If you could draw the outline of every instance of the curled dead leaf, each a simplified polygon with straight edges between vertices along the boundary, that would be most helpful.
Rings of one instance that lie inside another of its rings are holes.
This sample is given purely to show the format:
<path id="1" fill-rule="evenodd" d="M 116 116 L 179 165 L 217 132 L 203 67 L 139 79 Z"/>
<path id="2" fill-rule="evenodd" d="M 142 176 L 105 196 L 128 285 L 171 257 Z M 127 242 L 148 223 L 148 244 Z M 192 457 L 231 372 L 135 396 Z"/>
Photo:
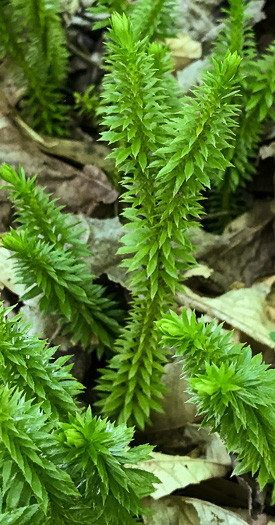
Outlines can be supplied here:
<path id="1" fill-rule="evenodd" d="M 162 483 L 156 485 L 156 489 L 152 496 L 154 499 L 158 499 L 171 493 L 177 489 L 186 487 L 191 484 L 196 484 L 204 480 L 217 477 L 224 477 L 230 470 L 230 466 L 199 458 L 191 458 L 188 456 L 175 456 L 159 453 L 151 453 L 152 459 L 140 463 L 138 467 L 154 474 Z"/>

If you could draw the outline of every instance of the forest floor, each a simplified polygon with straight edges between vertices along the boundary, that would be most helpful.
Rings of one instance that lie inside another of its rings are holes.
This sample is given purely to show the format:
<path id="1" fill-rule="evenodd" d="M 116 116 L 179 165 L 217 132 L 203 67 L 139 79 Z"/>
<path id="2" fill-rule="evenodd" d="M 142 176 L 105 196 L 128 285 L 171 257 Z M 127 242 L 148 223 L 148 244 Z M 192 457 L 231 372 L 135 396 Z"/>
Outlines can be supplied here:
<path id="1" fill-rule="evenodd" d="M 211 320 L 223 321 L 225 330 L 234 330 L 234 340 L 250 344 L 254 353 L 262 352 L 266 362 L 275 367 L 275 342 L 270 334 L 275 331 L 275 279 L 274 266 L 275 244 L 274 236 L 275 216 L 274 183 L 275 126 L 268 129 L 259 149 L 256 175 L 243 192 L 245 205 L 238 216 L 219 235 L 211 225 L 216 216 L 204 216 L 202 229 L 194 231 L 192 236 L 198 267 L 185 273 L 185 294 L 177 295 L 177 310 L 187 306 Z M 150 443 L 156 445 L 152 460 L 143 466 L 158 476 L 161 482 L 152 498 L 145 503 L 156 511 L 154 516 L 143 518 L 146 525 L 205 525 L 209 524 L 240 525 L 244 524 L 263 525 L 275 523 L 275 509 L 269 505 L 269 494 L 260 492 L 256 483 L 250 476 L 231 476 L 235 459 L 230 457 L 218 435 L 200 429 L 195 405 L 185 403 L 189 396 L 184 392 L 187 385 L 181 378 L 182 365 L 173 358 L 166 367 L 165 382 L 169 389 L 163 404 L 165 415 L 153 414 L 151 426 L 136 434 L 136 443 Z M 121 256 L 116 254 L 123 228 L 119 216 L 119 186 L 114 178 L 112 162 L 104 160 L 109 151 L 107 146 L 98 142 L 99 129 L 97 124 L 84 115 L 77 114 L 70 139 L 43 137 L 31 129 L 20 117 L 17 106 L 22 94 L 7 63 L 3 61 L 0 67 L 0 164 L 6 162 L 16 168 L 21 164 L 29 176 L 38 174 L 38 183 L 60 199 L 66 210 L 74 214 L 86 230 L 84 236 L 93 254 L 89 261 L 92 273 L 99 276 L 98 280 L 112 290 L 123 306 L 128 305 L 130 299 L 124 269 L 119 267 Z M 182 0 L 181 13 L 181 33 L 170 43 L 175 64 L 175 74 L 182 89 L 187 91 L 194 82 L 198 82 L 210 49 L 211 42 L 218 30 L 221 1 Z M 7 250 L 0 248 L 0 281 L 1 297 L 6 307 L 18 303 L 17 308 L 33 326 L 32 331 L 48 338 L 50 342 L 60 346 L 59 352 L 73 355 L 73 373 L 86 387 L 84 403 L 95 401 L 96 368 L 100 365 L 79 346 L 75 347 L 68 338 L 61 336 L 54 320 L 42 317 L 36 298 L 20 304 L 21 286 L 17 284 L 13 266 Z M 70 75 L 72 91 L 83 93 L 91 83 L 99 85 L 102 78 L 102 32 L 91 32 L 91 19 L 85 15 L 84 4 L 79 0 L 72 0 L 66 3 L 64 15 L 71 51 Z M 252 4 L 258 48 L 263 51 L 275 35 L 275 9 L 273 1 L 253 0 Z M 3 189 L 0 194 L 0 232 L 5 232 L 13 222 L 12 209 L 6 193 Z"/>

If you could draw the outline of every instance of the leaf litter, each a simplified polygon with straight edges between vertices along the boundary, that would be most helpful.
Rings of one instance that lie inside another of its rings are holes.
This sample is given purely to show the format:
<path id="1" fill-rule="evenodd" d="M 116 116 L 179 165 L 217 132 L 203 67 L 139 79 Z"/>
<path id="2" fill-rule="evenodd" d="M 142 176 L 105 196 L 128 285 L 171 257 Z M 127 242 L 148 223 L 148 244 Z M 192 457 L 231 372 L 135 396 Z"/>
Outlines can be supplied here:
<path id="1" fill-rule="evenodd" d="M 122 257 L 116 255 L 123 229 L 116 215 L 117 191 L 110 182 L 109 174 L 113 172 L 113 163 L 105 160 L 108 149 L 83 132 L 73 139 L 50 139 L 33 132 L 18 116 L 13 107 L 21 93 L 15 92 L 5 73 L 5 83 L 0 78 L 0 162 L 10 162 L 16 169 L 21 163 L 29 175 L 38 174 L 38 181 L 42 186 L 46 185 L 69 211 L 73 211 L 87 230 L 86 239 L 93 253 L 89 261 L 93 273 L 108 275 L 109 279 L 126 287 L 126 277 L 124 269 L 118 267 Z M 192 232 L 192 240 L 198 247 L 195 254 L 199 263 L 198 268 L 186 275 L 186 293 L 177 297 L 179 310 L 183 305 L 225 322 L 226 329 L 234 328 L 240 341 L 249 339 L 256 352 L 259 344 L 263 345 L 270 361 L 273 362 L 275 343 L 270 337 L 270 332 L 275 330 L 274 269 L 274 203 L 257 199 L 251 210 L 231 223 L 222 235 L 216 235 L 203 230 Z M 222 481 L 227 481 L 232 470 L 231 459 L 217 434 L 208 434 L 206 429 L 200 429 L 195 406 L 188 403 L 187 382 L 182 379 L 182 364 L 173 358 L 166 366 L 165 382 L 169 389 L 162 404 L 167 415 L 153 414 L 153 426 L 137 439 L 156 443 L 158 452 L 153 452 L 151 461 L 141 466 L 157 475 L 161 481 L 153 497 L 145 499 L 145 504 L 155 511 L 155 515 L 143 518 L 146 525 L 206 525 L 211 524 L 240 525 L 257 522 L 245 508 L 234 508 L 234 495 L 231 499 L 230 509 L 205 501 L 207 483 L 216 480 L 223 487 Z M 203 66 L 202 45 L 213 39 L 217 27 L 216 18 L 221 2 L 217 0 L 181 0 L 182 32 L 170 45 L 177 64 L 177 78 L 182 89 L 188 90 L 194 79 L 198 80 Z M 53 335 L 53 320 L 47 321 L 39 311 L 37 300 L 30 300 L 20 307 L 27 321 L 33 323 L 32 332 L 51 339 Z M 20 297 L 23 286 L 18 284 L 8 251 L 0 247 L 0 288 Z M 7 231 L 11 216 L 11 207 L 5 193 L 1 191 L 0 212 L 0 230 Z M 254 20 L 259 21 L 263 16 L 263 0 L 254 0 L 251 4 Z M 261 147 L 260 154 L 263 160 L 274 156 L 274 141 Z M 181 491 L 194 483 L 200 491 L 199 498 L 182 496 Z M 54 344 L 60 344 L 63 351 L 70 350 L 70 341 L 57 333 L 54 337 Z M 72 0 L 67 5 L 68 17 L 77 15 L 81 2 Z M 257 525 L 271 525 L 275 520 L 260 512 Z M 103 208 L 103 220 L 93 216 Z M 238 484 L 229 481 L 238 491 Z M 111 210 L 114 217 L 106 217 Z"/>

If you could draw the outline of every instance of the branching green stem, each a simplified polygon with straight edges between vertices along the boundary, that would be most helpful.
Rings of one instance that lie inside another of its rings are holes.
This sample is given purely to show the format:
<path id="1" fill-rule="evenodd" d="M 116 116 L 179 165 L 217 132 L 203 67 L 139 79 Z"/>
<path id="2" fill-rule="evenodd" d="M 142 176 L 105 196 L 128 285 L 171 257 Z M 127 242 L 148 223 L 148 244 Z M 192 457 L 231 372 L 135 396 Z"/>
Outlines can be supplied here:
<path id="1" fill-rule="evenodd" d="M 180 271 L 195 263 L 191 255 L 192 247 L 188 239 L 187 230 L 190 224 L 186 217 L 198 217 L 201 210 L 199 201 L 203 187 L 209 184 L 210 169 L 224 167 L 228 164 L 222 153 L 232 135 L 231 128 L 235 125 L 234 114 L 238 109 L 230 102 L 235 93 L 235 78 L 240 62 L 236 54 L 228 55 L 222 63 L 214 63 L 215 73 L 206 75 L 203 92 L 196 91 L 194 99 L 185 99 L 180 115 L 176 117 L 171 109 L 174 104 L 166 105 L 172 95 L 167 92 L 167 81 L 154 67 L 156 63 L 146 40 L 140 41 L 136 39 L 129 20 L 124 16 L 114 15 L 112 19 L 112 29 L 109 34 L 111 40 L 107 62 L 110 73 L 106 77 L 103 98 L 107 108 L 104 124 L 110 130 L 103 133 L 103 138 L 118 145 L 110 156 L 115 157 L 117 166 L 125 173 L 122 183 L 126 190 L 122 200 L 131 206 L 124 211 L 124 216 L 130 221 L 127 226 L 131 231 L 122 238 L 124 246 L 118 252 L 134 255 L 132 259 L 126 259 L 123 263 L 129 270 L 129 285 L 133 294 L 133 306 L 128 324 L 118 340 L 116 347 L 117 355 L 111 360 L 109 369 L 104 372 L 99 386 L 102 396 L 100 403 L 103 413 L 129 423 L 136 423 L 141 429 L 148 422 L 151 409 L 161 410 L 160 402 L 164 389 L 161 379 L 168 354 L 159 347 L 159 337 L 153 325 L 172 302 L 174 293 L 180 289 Z M 160 64 L 164 55 L 159 54 L 158 59 Z"/>
<path id="2" fill-rule="evenodd" d="M 209 426 L 213 431 L 217 431 L 226 442 L 229 451 L 238 455 L 239 463 L 235 469 L 234 474 L 242 474 L 249 471 L 257 475 L 261 490 L 268 483 L 275 483 L 275 390 L 274 385 L 275 371 L 262 361 L 262 355 L 258 354 L 253 357 L 250 347 L 239 344 L 233 344 L 231 338 L 233 333 L 222 333 L 222 325 L 215 326 L 215 322 L 207 323 L 203 319 L 197 323 L 195 313 L 189 318 L 184 309 L 181 318 L 172 312 L 164 317 L 158 324 L 159 328 L 162 333 L 162 343 L 176 348 L 176 355 L 184 357 L 184 373 L 190 383 L 189 391 L 192 395 L 192 402 L 198 406 L 198 414 L 204 415 L 203 426 Z"/>

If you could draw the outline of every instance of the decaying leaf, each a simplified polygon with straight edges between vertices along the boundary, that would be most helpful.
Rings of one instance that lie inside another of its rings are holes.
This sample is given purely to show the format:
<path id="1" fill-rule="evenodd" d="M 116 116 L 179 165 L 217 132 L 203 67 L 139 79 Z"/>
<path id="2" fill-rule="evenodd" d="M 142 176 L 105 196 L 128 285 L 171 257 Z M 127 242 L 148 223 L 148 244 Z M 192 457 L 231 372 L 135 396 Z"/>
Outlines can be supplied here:
<path id="1" fill-rule="evenodd" d="M 90 137 L 85 135 L 82 140 L 75 140 L 55 138 L 44 137 L 31 128 L 17 115 L 13 117 L 14 119 L 24 133 L 35 141 L 42 150 L 47 153 L 65 158 L 81 165 L 95 165 L 109 173 L 113 173 L 114 165 L 114 161 L 105 158 L 110 153 L 110 149 L 102 144 L 96 142 Z"/>
<path id="2" fill-rule="evenodd" d="M 265 314 L 268 320 L 272 322 L 275 329 L 275 276 L 269 292 L 266 296 L 265 298 L 264 309 Z"/>
<path id="3" fill-rule="evenodd" d="M 115 202 L 118 197 L 118 192 L 112 187 L 111 183 L 103 171 L 95 165 L 86 165 L 80 175 L 69 181 L 66 180 L 59 185 L 55 193 L 56 197 L 63 201 L 65 201 L 72 211 L 76 211 L 86 209 L 87 215 L 90 215 L 97 207 L 100 203 L 107 204 L 111 204 Z"/>
<path id="4" fill-rule="evenodd" d="M 214 270 L 206 265 L 204 264 L 199 264 L 196 266 L 188 270 L 184 273 L 184 277 L 187 279 L 191 277 L 197 276 L 201 276 L 207 279 L 208 278 L 210 277 Z"/>
<path id="5" fill-rule="evenodd" d="M 226 475 L 230 469 L 228 466 L 203 459 L 195 459 L 188 456 L 174 456 L 158 453 L 152 453 L 152 459 L 139 464 L 139 467 L 157 476 L 160 480 L 161 484 L 156 485 L 156 490 L 152 495 L 154 499 L 158 499 L 170 494 L 177 489 L 186 487 L 191 484 L 196 484 L 204 480 L 216 477 L 222 477 Z"/>
<path id="6" fill-rule="evenodd" d="M 103 144 L 95 144 L 92 140 L 84 141 L 59 141 L 59 139 L 47 139 L 42 137 L 23 122 L 12 108 L 10 99 L 1 88 L 0 83 L 0 164 L 5 162 L 12 165 L 16 170 L 21 164 L 29 177 L 37 174 L 38 185 L 47 186 L 47 191 L 60 199 L 60 204 L 67 206 L 68 211 L 80 210 L 87 214 L 91 213 L 97 205 L 114 203 L 118 195 L 101 168 L 105 165 L 104 157 L 110 152 Z M 4 189 L 0 195 L 0 231 L 6 231 L 11 213 L 11 205 L 7 198 L 7 193 Z M 58 155 L 72 160 L 82 165 L 83 169 L 71 165 L 51 155 Z M 51 154 L 45 154 L 41 149 Z M 107 163 L 107 168 L 112 166 Z"/>
<path id="7" fill-rule="evenodd" d="M 195 405 L 185 402 L 191 398 L 185 391 L 188 387 L 187 381 L 182 378 L 182 363 L 178 360 L 176 360 L 164 366 L 166 374 L 163 378 L 164 384 L 169 390 L 164 396 L 162 404 L 165 413 L 163 414 L 156 412 L 152 413 L 151 419 L 153 424 L 153 428 L 154 432 L 162 431 L 182 427 L 187 423 L 194 422 L 196 419 L 196 413 L 197 409 Z"/>
<path id="8" fill-rule="evenodd" d="M 247 12 L 251 17 L 254 24 L 258 23 L 266 17 L 265 13 L 263 11 L 265 3 L 265 0 L 253 0 L 251 1 L 250 1 L 248 6 L 247 8 Z"/>
<path id="9" fill-rule="evenodd" d="M 71 16 L 79 9 L 80 5 L 80 0 L 62 0 L 61 4 L 62 14 L 67 14 Z"/>
<path id="10" fill-rule="evenodd" d="M 23 285 L 17 283 L 17 280 L 14 267 L 14 260 L 10 258 L 12 253 L 0 246 L 0 288 L 6 287 L 7 288 L 14 293 L 18 295 L 22 295 L 25 289 Z"/>
<path id="11" fill-rule="evenodd" d="M 265 145 L 260 148 L 260 156 L 263 160 L 264 159 L 275 156 L 275 140 L 268 145 Z"/>
<path id="12" fill-rule="evenodd" d="M 275 348 L 275 344 L 270 337 L 270 332 L 274 331 L 274 322 L 270 321 L 270 312 L 267 317 L 266 310 L 266 298 L 269 294 L 272 283 L 275 281 L 275 276 L 267 279 L 263 282 L 258 283 L 249 288 L 234 289 L 216 298 L 211 298 L 200 296 L 185 286 L 185 294 L 179 294 L 178 299 L 181 304 L 208 314 L 222 321 L 224 321 L 234 328 L 236 328 L 253 339 L 261 343 L 270 347 Z"/>
<path id="13" fill-rule="evenodd" d="M 175 64 L 175 71 L 182 69 L 186 66 L 192 61 L 201 57 L 202 53 L 202 47 L 200 42 L 193 40 L 191 36 L 188 34 L 181 33 L 183 34 L 178 34 L 176 38 L 170 38 L 166 40 L 166 42 L 170 48 L 172 52 L 172 58 Z"/>
<path id="14" fill-rule="evenodd" d="M 111 279 L 110 275 L 114 269 L 118 270 L 116 274 L 124 285 L 126 278 L 126 271 L 122 268 L 117 268 L 122 259 L 122 255 L 117 255 L 117 251 L 120 245 L 119 241 L 123 233 L 121 224 L 118 217 L 100 220 L 86 217 L 86 221 L 88 225 L 89 235 L 88 244 L 92 253 L 92 257 L 88 259 L 90 261 L 92 274 L 100 275 L 105 272 L 109 277 Z"/>
<path id="15" fill-rule="evenodd" d="M 247 288 L 252 285 L 258 278 L 272 273 L 274 269 L 273 263 L 275 252 L 275 243 L 274 238 L 273 223 L 275 215 L 275 206 L 274 201 L 269 202 L 260 200 L 255 202 L 251 210 L 243 214 L 229 224 L 225 231 L 222 235 L 215 235 L 201 229 L 190 229 L 191 239 L 196 248 L 194 255 L 197 261 L 206 265 L 214 270 L 211 278 L 219 287 L 222 293 L 228 290 L 234 281 L 243 282 Z"/>
<path id="16" fill-rule="evenodd" d="M 145 505 L 154 511 L 154 515 L 149 517 L 144 516 L 144 521 L 145 525 L 247 525 L 248 522 L 243 520 L 242 518 L 233 512 L 222 508 L 208 502 L 194 498 L 180 497 L 166 497 L 156 501 L 152 498 L 147 498 L 143 501 Z"/>
<path id="17" fill-rule="evenodd" d="M 184 30 L 192 35 L 192 37 L 199 41 L 213 40 L 217 33 L 217 17 L 216 13 L 218 4 L 221 4 L 221 0 L 180 0 L 179 5 L 179 24 Z"/>
<path id="18" fill-rule="evenodd" d="M 204 428 L 200 428 L 198 424 L 187 424 L 185 427 L 185 437 L 190 439 L 194 444 L 199 444 L 204 450 L 204 454 L 206 459 L 213 462 L 225 465 L 229 467 L 231 466 L 232 462 L 226 447 L 223 443 L 218 433 L 210 433 L 210 429 Z"/>

